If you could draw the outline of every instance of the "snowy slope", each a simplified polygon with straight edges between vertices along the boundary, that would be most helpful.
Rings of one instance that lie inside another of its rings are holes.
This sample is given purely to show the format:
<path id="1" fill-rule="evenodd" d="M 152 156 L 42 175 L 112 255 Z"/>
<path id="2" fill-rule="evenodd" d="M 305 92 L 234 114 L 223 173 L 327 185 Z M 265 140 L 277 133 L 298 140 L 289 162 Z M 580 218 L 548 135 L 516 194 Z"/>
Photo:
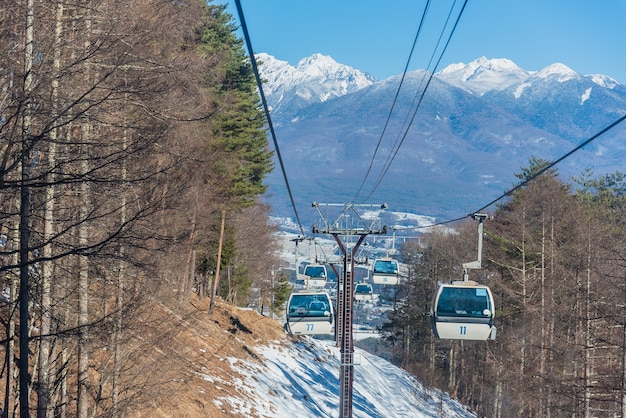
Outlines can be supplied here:
<path id="1" fill-rule="evenodd" d="M 242 397 L 217 399 L 216 403 L 227 403 L 243 416 L 249 416 L 253 413 L 261 417 L 273 418 L 278 417 L 336 417 L 339 413 L 339 384 L 340 354 L 333 342 L 304 338 L 287 346 L 279 343 L 265 347 L 258 346 L 254 348 L 259 361 L 243 361 L 231 357 L 231 367 L 244 377 L 238 386 Z M 444 417 L 449 418 L 476 417 L 456 401 L 450 399 L 448 395 L 437 390 L 426 388 L 408 373 L 386 361 L 356 348 L 354 369 L 353 414 L 354 418 L 406 418 Z"/>

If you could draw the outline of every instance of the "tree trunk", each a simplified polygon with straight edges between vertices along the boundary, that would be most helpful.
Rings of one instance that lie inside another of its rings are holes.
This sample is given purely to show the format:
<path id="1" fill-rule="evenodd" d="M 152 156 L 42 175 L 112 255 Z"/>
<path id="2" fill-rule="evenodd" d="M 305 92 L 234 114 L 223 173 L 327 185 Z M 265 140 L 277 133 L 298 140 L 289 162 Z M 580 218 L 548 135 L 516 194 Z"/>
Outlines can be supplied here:
<path id="1" fill-rule="evenodd" d="M 31 111 L 29 102 L 34 84 L 32 72 L 34 34 L 33 36 L 34 16 L 34 0 L 28 0 L 26 14 L 26 29 L 24 63 L 25 78 L 24 85 L 24 97 L 26 104 L 23 120 L 21 144 L 21 176 L 20 199 L 20 238 L 19 243 L 20 265 L 20 289 L 19 293 L 20 317 L 20 357 L 19 361 L 20 375 L 20 417 L 26 418 L 30 416 L 28 395 L 30 386 L 29 363 L 29 343 L 28 339 L 29 331 L 29 274 L 30 196 L 29 184 L 30 180 L 31 124 Z"/>
<path id="2" fill-rule="evenodd" d="M 179 302 L 189 303 L 191 291 L 193 286 L 193 279 L 195 275 L 195 264 L 196 252 L 195 250 L 197 231 L 196 211 L 194 210 L 191 221 L 191 229 L 189 233 L 187 252 L 187 257 L 184 270 L 183 281 L 179 295 Z M 199 297 L 203 297 L 203 294 L 199 293 Z"/>
<path id="3" fill-rule="evenodd" d="M 501 418 L 502 398 L 503 389 L 502 376 L 502 365 L 498 364 L 497 366 L 496 379 L 494 394 L 494 398 L 493 411 L 492 416 L 495 418 Z"/>
<path id="4" fill-rule="evenodd" d="M 89 295 L 88 291 L 89 283 L 89 267 L 87 257 L 79 254 L 78 302 L 78 373 L 77 416 L 80 418 L 87 418 L 88 414 L 88 399 L 87 395 L 88 383 L 88 368 L 89 364 L 88 345 L 88 309 Z M 81 193 L 80 200 L 80 214 L 81 220 L 87 219 L 88 213 L 88 203 L 89 189 L 87 183 L 83 182 L 80 186 Z M 88 240 L 88 232 L 87 227 L 83 221 L 79 228 L 79 248 L 86 248 Z M 85 140 L 90 135 L 86 132 L 88 128 L 84 125 Z M 88 169 L 84 166 L 84 173 Z"/>
<path id="5" fill-rule="evenodd" d="M 545 416 L 545 409 L 546 407 L 544 401 L 546 394 L 550 390 L 547 390 L 545 382 L 548 380 L 546 376 L 546 352 L 547 348 L 546 341 L 548 337 L 547 333 L 546 316 L 546 221 L 544 216 L 541 221 L 541 289 L 540 316 L 539 322 L 541 325 L 541 340 L 539 368 L 539 376 L 541 376 L 542 383 L 540 387 L 540 392 L 542 395 L 538 397 L 538 401 L 537 410 L 540 416 Z"/>
<path id="6" fill-rule="evenodd" d="M 51 311 L 51 286 L 53 273 L 52 250 L 51 242 L 53 231 L 53 218 L 55 195 L 55 190 L 53 184 L 46 187 L 46 193 L 44 205 L 44 227 L 43 240 L 44 244 L 43 253 L 44 261 L 42 269 L 41 300 L 41 314 L 40 333 L 41 337 L 39 349 L 39 373 L 37 389 L 38 396 L 37 418 L 48 418 L 52 416 L 53 410 L 50 401 L 50 368 L 49 364 L 50 354 L 50 337 L 52 312 Z M 60 1 L 56 9 L 56 18 L 53 67 L 53 74 L 59 74 L 62 31 L 63 5 Z M 55 163 L 56 157 L 56 148 L 57 130 L 53 128 L 50 132 L 50 141 L 48 151 L 48 166 L 52 167 Z M 53 77 L 52 86 L 52 104 L 53 114 L 56 115 L 58 105 L 56 101 L 59 85 L 57 77 Z M 51 171 L 47 183 L 54 184 L 54 175 Z"/>
<path id="7" fill-rule="evenodd" d="M 89 385 L 88 380 L 89 355 L 88 351 L 89 293 L 89 265 L 87 257 L 79 254 L 78 304 L 78 371 L 77 382 L 78 387 L 77 400 L 77 418 L 88 418 L 88 398 L 87 393 Z M 79 199 L 80 209 L 79 229 L 78 234 L 79 248 L 87 248 L 89 233 L 86 223 L 89 213 L 88 207 L 90 199 L 90 191 L 86 179 L 80 183 L 80 195 Z M 88 144 L 91 139 L 91 123 L 86 117 L 81 124 L 83 156 L 89 155 Z M 85 18 L 84 49 L 89 51 L 92 25 L 90 11 L 88 6 L 85 10 Z M 80 167 L 83 173 L 89 173 L 89 164 L 85 158 Z M 89 85 L 91 76 L 89 67 L 87 67 L 85 78 L 86 84 Z"/>
<path id="8" fill-rule="evenodd" d="M 521 270 L 522 292 L 521 296 L 522 300 L 522 306 L 524 313 L 527 309 L 527 266 L 526 251 L 527 253 L 526 244 L 526 208 L 524 205 L 522 215 L 523 219 L 522 224 L 521 241 L 522 272 Z M 526 369 L 526 355 L 525 351 L 527 346 L 527 338 L 526 333 L 522 333 L 520 346 L 521 350 L 520 357 L 520 375 L 524 376 Z"/>
<path id="9" fill-rule="evenodd" d="M 12 409 L 12 403 L 14 395 L 14 386 L 17 377 L 15 373 L 19 371 L 14 368 L 15 360 L 15 314 L 9 316 L 7 327 L 7 341 L 5 357 L 6 367 L 6 380 L 5 397 L 3 413 L 3 418 L 8 418 Z M 18 302 L 18 294 L 19 282 L 16 274 L 10 273 L 10 296 L 9 305 L 13 308 Z M 11 239 L 11 245 L 15 248 L 19 243 L 19 224 L 13 228 L 14 233 Z M 19 265 L 19 257 L 16 251 L 11 260 L 13 265 Z"/>
<path id="10" fill-rule="evenodd" d="M 621 349 L 622 353 L 621 387 L 621 418 L 626 418 L 626 314 L 623 318 L 622 331 L 622 345 Z M 622 296 L 625 304 L 626 304 L 626 287 Z"/>
<path id="11" fill-rule="evenodd" d="M 449 389 L 451 392 L 454 399 L 458 398 L 457 397 L 457 378 L 456 380 L 457 367 L 456 344 L 451 344 L 449 350 L 449 372 L 448 381 Z"/>
<path id="12" fill-rule="evenodd" d="M 591 236 L 588 234 L 587 241 L 587 259 L 585 295 L 584 306 L 584 319 L 585 323 L 584 330 L 584 378 L 583 382 L 584 388 L 584 418 L 590 418 L 591 388 L 592 387 L 591 378 L 592 371 L 591 358 L 593 348 L 592 346 L 591 313 L 590 300 L 592 296 L 591 293 Z"/>
<path id="13" fill-rule="evenodd" d="M 551 222 L 551 246 L 550 269 L 550 281 L 549 286 L 550 294 L 549 305 L 547 308 L 549 315 L 549 321 L 547 330 L 548 346 L 546 362 L 547 360 L 547 368 L 546 373 L 550 376 L 554 376 L 554 357 L 553 353 L 556 351 L 555 344 L 555 324 L 557 320 L 557 313 L 555 307 L 556 304 L 555 299 L 556 286 L 557 284 L 555 280 L 556 273 L 555 269 L 556 259 L 556 255 L 555 250 L 557 246 L 555 234 L 555 219 L 553 215 Z M 546 404 L 546 418 L 550 418 L 552 413 L 552 408 L 549 406 L 552 404 L 553 390 L 548 390 L 546 396 L 544 403 Z"/>
<path id="14" fill-rule="evenodd" d="M 123 328 L 124 287 L 125 265 L 125 246 L 121 244 L 118 251 L 119 261 L 117 283 L 115 323 L 113 339 L 114 358 L 112 392 L 112 417 L 117 418 L 120 412 L 119 407 L 120 379 L 122 367 L 121 364 L 121 353 L 122 349 L 121 344 Z M 121 208 L 119 224 L 121 229 L 125 227 L 127 214 L 126 212 L 127 198 L 125 190 L 122 194 L 120 204 Z M 127 179 L 127 172 L 126 161 L 122 161 L 121 174 L 122 185 L 125 186 Z M 128 133 L 125 129 L 123 137 L 123 149 L 126 153 L 128 138 Z"/>

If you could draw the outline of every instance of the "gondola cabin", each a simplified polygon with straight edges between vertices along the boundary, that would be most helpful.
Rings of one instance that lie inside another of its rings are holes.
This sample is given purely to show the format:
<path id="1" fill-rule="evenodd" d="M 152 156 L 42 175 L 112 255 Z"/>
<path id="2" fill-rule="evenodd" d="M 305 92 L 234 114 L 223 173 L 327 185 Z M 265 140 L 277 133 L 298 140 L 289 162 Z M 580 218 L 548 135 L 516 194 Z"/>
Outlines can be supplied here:
<path id="1" fill-rule="evenodd" d="M 398 263 L 396 260 L 389 258 L 384 258 L 382 259 L 376 259 L 372 266 L 372 279 L 375 284 L 379 284 L 396 285 L 398 282 Z"/>
<path id="2" fill-rule="evenodd" d="M 432 327 L 435 337 L 441 339 L 464 340 L 480 340 L 495 339 L 496 328 L 493 324 L 495 313 L 493 297 L 489 288 L 472 281 L 454 281 L 450 284 L 439 284 L 432 301 L 430 314 Z"/>
<path id="3" fill-rule="evenodd" d="M 289 332 L 296 335 L 300 335 L 333 334 L 333 320 L 334 322 L 333 307 L 329 295 L 325 292 L 298 292 L 290 295 L 287 305 L 286 313 L 287 327 Z"/>
<path id="4" fill-rule="evenodd" d="M 354 299 L 358 301 L 365 301 L 373 299 L 373 289 L 371 285 L 367 283 L 358 283 L 355 288 Z"/>
<path id="5" fill-rule="evenodd" d="M 305 266 L 303 273 L 299 278 L 307 288 L 311 287 L 316 288 L 322 288 L 326 285 L 327 279 L 327 272 L 325 264 L 309 264 Z"/>

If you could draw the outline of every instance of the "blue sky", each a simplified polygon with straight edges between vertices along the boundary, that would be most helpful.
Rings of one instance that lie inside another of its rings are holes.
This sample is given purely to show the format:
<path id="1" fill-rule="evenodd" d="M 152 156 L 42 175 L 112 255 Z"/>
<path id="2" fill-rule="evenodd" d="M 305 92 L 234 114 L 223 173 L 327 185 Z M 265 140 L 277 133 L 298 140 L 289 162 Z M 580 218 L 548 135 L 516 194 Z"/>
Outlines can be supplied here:
<path id="1" fill-rule="evenodd" d="M 489 58 L 507 58 L 528 71 L 539 70 L 553 63 L 562 63 L 582 74 L 599 73 L 615 77 L 621 84 L 626 84 L 626 48 L 622 45 L 626 37 L 626 0 L 599 0 L 594 2 L 578 0 L 469 0 L 454 34 L 437 70 L 444 68 L 447 64 L 462 62 L 467 63 L 482 56 Z M 383 1 L 359 0 L 240 0 L 255 53 L 265 52 L 294 66 L 302 58 L 318 53 L 330 56 L 339 62 L 369 73 L 380 80 L 403 72 L 427 0 L 389 0 Z M 434 52 L 437 39 L 442 30 L 453 0 L 432 0 L 425 27 L 420 34 L 409 70 L 428 68 L 433 70 L 434 62 L 429 68 L 429 61 Z M 213 4 L 228 4 L 228 10 L 239 23 L 234 0 L 214 0 Z M 463 0 L 458 0 L 452 16 L 455 20 Z"/>

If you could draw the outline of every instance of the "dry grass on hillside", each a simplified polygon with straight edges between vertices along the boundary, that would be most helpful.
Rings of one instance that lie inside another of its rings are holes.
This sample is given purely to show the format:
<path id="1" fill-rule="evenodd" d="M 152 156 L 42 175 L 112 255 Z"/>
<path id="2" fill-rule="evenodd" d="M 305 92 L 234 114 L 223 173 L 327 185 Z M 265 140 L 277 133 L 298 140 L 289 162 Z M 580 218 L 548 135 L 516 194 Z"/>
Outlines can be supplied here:
<path id="1" fill-rule="evenodd" d="M 160 396 L 127 416 L 132 417 L 227 417 L 238 416 L 227 409 L 228 405 L 223 403 L 219 408 L 213 400 L 227 396 L 239 397 L 235 383 L 237 379 L 226 358 L 231 357 L 248 360 L 256 358 L 255 348 L 257 344 L 266 344 L 270 342 L 287 341 L 287 337 L 280 322 L 260 315 L 254 311 L 238 309 L 222 302 L 217 302 L 211 315 L 208 314 L 209 299 L 194 299 L 184 312 L 175 313 L 161 307 L 164 320 L 176 330 L 167 341 L 160 341 L 158 349 L 163 351 L 167 365 L 163 371 L 163 381 L 155 388 Z M 151 373 L 160 373 L 157 369 Z"/>
<path id="2" fill-rule="evenodd" d="M 227 403 L 214 401 L 225 397 L 240 398 L 244 395 L 236 388 L 236 382 L 241 379 L 231 368 L 227 358 L 258 359 L 255 349 L 256 345 L 285 344 L 290 340 L 279 321 L 263 316 L 254 311 L 239 309 L 218 300 L 214 307 L 213 314 L 209 314 L 209 299 L 199 300 L 193 296 L 190 304 L 174 310 L 158 302 L 152 302 L 144 305 L 140 314 L 140 325 L 132 330 L 125 330 L 125 339 L 123 343 L 120 405 L 123 409 L 121 416 L 133 418 L 156 417 L 195 418 L 239 417 L 230 409 Z M 90 348 L 90 368 L 89 379 L 91 396 L 100 396 L 98 402 L 90 397 L 90 410 L 97 403 L 97 411 L 93 416 L 109 416 L 111 404 L 110 395 L 111 375 L 113 351 L 107 342 L 111 338 L 105 333 L 93 338 Z M 76 413 L 76 351 L 71 353 L 68 379 L 69 404 L 67 410 L 70 417 Z M 38 402 L 34 390 L 30 407 L 35 408 Z M 0 385 L 5 386 L 4 375 L 0 380 Z M 0 346 L 0 355 L 4 356 L 4 350 Z M 100 348 L 96 347 L 99 341 L 103 344 Z M 105 370 L 101 374 L 95 370 Z"/>

